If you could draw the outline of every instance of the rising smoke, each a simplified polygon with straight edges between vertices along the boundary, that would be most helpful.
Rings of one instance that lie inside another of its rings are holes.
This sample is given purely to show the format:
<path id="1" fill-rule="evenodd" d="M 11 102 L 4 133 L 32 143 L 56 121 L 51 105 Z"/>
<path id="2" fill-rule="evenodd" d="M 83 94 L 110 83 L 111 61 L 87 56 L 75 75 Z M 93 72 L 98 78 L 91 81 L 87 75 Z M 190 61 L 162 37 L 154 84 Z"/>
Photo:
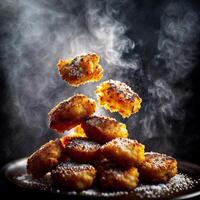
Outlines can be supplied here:
<path id="1" fill-rule="evenodd" d="M 14 18 L 5 25 L 4 30 L 10 33 L 10 38 L 3 47 L 5 52 L 4 61 L 5 70 L 9 87 L 8 93 L 10 101 L 6 107 L 6 112 L 10 112 L 10 125 L 16 133 L 9 140 L 5 145 L 18 143 L 22 152 L 30 151 L 31 148 L 35 148 L 42 143 L 41 137 L 46 137 L 49 133 L 47 126 L 47 113 L 56 103 L 78 92 L 82 92 L 91 97 L 95 96 L 93 92 L 97 84 L 88 84 L 76 89 L 70 87 L 62 81 L 57 72 L 56 65 L 59 58 L 72 57 L 85 52 L 95 52 L 101 55 L 102 59 L 101 62 L 105 71 L 103 80 L 110 78 L 122 80 L 134 84 L 134 80 L 127 80 L 127 76 L 121 71 L 130 69 L 134 71 L 138 69 L 143 70 L 141 65 L 138 65 L 133 53 L 135 42 L 126 36 L 127 26 L 115 18 L 120 8 L 119 4 L 114 1 L 76 1 L 72 0 L 62 1 L 51 1 L 45 0 L 27 1 L 19 0 L 13 1 L 7 0 L 1 6 L 4 11 L 9 14 Z M 181 105 L 190 94 L 183 91 L 175 87 L 175 83 L 186 77 L 191 70 L 195 63 L 197 38 L 199 33 L 198 24 L 198 15 L 187 5 L 172 3 L 167 6 L 163 14 L 161 21 L 161 27 L 158 39 L 158 53 L 148 67 L 148 72 L 141 77 L 147 82 L 146 87 L 146 93 L 141 94 L 142 97 L 147 95 L 147 101 L 144 101 L 142 110 L 135 116 L 126 121 L 129 127 L 130 132 L 134 133 L 134 129 L 139 126 L 140 133 L 134 134 L 137 138 L 139 134 L 141 139 L 163 136 L 167 137 L 171 135 L 173 131 L 171 123 L 173 119 L 183 120 L 184 116 L 184 112 Z M 124 59 L 123 54 L 131 52 L 130 59 Z M 31 138 L 31 144 L 26 143 L 27 140 L 26 135 Z M 101 113 L 105 111 L 99 109 Z"/>
<path id="2" fill-rule="evenodd" d="M 184 121 L 185 113 L 183 109 L 183 106 L 187 99 L 192 96 L 191 90 L 185 90 L 184 80 L 186 77 L 192 70 L 198 60 L 198 51 L 197 46 L 199 38 L 199 15 L 190 7 L 192 6 L 185 3 L 181 4 L 176 2 L 173 2 L 168 5 L 161 18 L 161 27 L 158 38 L 158 55 L 156 55 L 151 65 L 149 66 L 150 70 L 148 74 L 148 84 L 149 82 L 148 93 L 149 103 L 145 105 L 144 104 L 145 116 L 140 122 L 142 129 L 142 133 L 146 135 L 149 138 L 158 137 L 163 137 L 165 142 L 160 146 L 156 147 L 163 151 L 173 153 L 174 149 L 167 140 L 175 134 L 175 130 L 173 128 L 173 121 L 181 122 L 178 128 L 179 135 L 184 129 Z M 182 87 L 176 85 L 181 83 Z"/>

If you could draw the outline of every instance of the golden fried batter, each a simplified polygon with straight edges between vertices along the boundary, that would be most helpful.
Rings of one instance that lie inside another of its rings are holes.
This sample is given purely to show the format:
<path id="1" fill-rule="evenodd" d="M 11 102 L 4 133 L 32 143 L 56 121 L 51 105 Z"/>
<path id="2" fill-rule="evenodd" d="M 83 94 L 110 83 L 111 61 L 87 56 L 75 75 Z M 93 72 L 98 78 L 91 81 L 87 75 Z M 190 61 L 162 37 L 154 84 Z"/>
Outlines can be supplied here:
<path id="1" fill-rule="evenodd" d="M 140 174 L 143 179 L 149 182 L 155 183 L 159 183 L 166 182 L 172 177 L 176 175 L 177 171 L 177 161 L 173 158 L 164 154 L 157 153 L 153 152 L 146 152 L 145 155 L 145 159 L 140 166 L 139 169 Z"/>
<path id="2" fill-rule="evenodd" d="M 71 140 L 70 140 L 66 146 L 66 150 L 65 151 L 68 156 L 74 161 L 81 163 L 92 163 L 97 160 L 100 159 L 100 155 L 101 155 L 99 150 L 101 146 L 101 145 L 93 141 L 91 141 L 86 138 L 76 138 Z"/>
<path id="3" fill-rule="evenodd" d="M 100 150 L 101 150 L 102 154 L 108 159 L 116 163 L 117 165 L 122 166 L 137 166 L 145 159 L 144 154 L 144 145 L 143 145 L 139 143 L 135 140 L 124 138 L 117 138 L 109 142 L 102 146 Z"/>
<path id="4" fill-rule="evenodd" d="M 79 125 L 75 127 L 74 132 L 75 133 L 71 133 L 71 135 L 75 135 L 81 137 L 87 137 L 81 125 Z"/>
<path id="5" fill-rule="evenodd" d="M 77 87 L 80 85 L 90 82 L 93 82 L 98 81 L 102 78 L 103 74 L 103 68 L 99 64 L 100 58 L 101 57 L 94 53 L 91 53 L 89 54 L 78 56 L 73 59 L 59 60 L 58 64 L 57 65 L 60 75 L 64 81 L 68 82 L 71 85 Z"/>
<path id="6" fill-rule="evenodd" d="M 96 108 L 96 104 L 95 100 L 91 99 L 86 96 L 82 94 L 77 94 L 63 101 L 57 105 L 48 113 L 49 119 L 49 126 L 50 128 L 62 133 L 66 130 L 69 130 L 74 127 L 80 124 L 83 120 L 91 115 L 95 112 Z"/>
<path id="7" fill-rule="evenodd" d="M 92 185 L 96 175 L 96 171 L 94 167 L 92 165 L 86 164 L 80 164 L 69 162 L 64 162 L 66 163 L 62 163 L 56 167 L 56 169 L 51 172 L 52 179 L 55 185 L 69 190 L 73 190 L 80 191 L 90 188 Z"/>
<path id="8" fill-rule="evenodd" d="M 128 190 L 126 191 L 132 190 L 138 185 L 139 179 L 139 174 L 137 168 L 133 167 L 125 168 L 121 168 L 117 167 L 109 162 L 105 160 L 101 162 L 97 168 L 98 172 L 97 171 L 98 182 L 101 188 L 105 190 Z"/>
<path id="9" fill-rule="evenodd" d="M 99 143 L 104 143 L 116 138 L 120 137 L 121 138 L 127 138 L 128 136 L 128 132 L 125 124 L 121 123 L 114 119 L 109 117 L 97 116 L 92 116 L 82 122 L 82 126 L 84 130 L 84 131 L 88 137 L 89 138 Z"/>
<path id="10" fill-rule="evenodd" d="M 98 99 L 98 103 L 106 109 L 111 111 L 112 112 L 119 112 L 123 118 L 129 117 L 130 115 L 135 113 L 138 112 L 141 106 L 142 99 L 134 92 L 133 92 L 131 88 L 124 83 L 119 81 L 109 80 L 102 83 L 98 86 L 96 90 L 96 94 Z"/>
<path id="11" fill-rule="evenodd" d="M 62 160 L 62 153 L 64 149 L 63 145 L 62 144 L 58 138 L 57 140 L 53 141 L 52 140 L 42 146 L 41 147 L 40 149 L 35 152 L 28 158 L 27 165 L 27 169 L 28 173 L 32 174 L 33 177 L 37 178 L 41 177 L 51 170 L 59 164 L 60 160 Z"/>

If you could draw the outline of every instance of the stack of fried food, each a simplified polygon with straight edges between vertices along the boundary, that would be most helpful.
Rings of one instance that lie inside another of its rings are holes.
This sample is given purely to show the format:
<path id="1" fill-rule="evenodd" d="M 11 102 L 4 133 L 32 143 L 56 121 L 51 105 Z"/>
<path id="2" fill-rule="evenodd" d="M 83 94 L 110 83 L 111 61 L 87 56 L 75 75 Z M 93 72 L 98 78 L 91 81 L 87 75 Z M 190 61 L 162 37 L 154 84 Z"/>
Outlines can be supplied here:
<path id="1" fill-rule="evenodd" d="M 177 173 L 177 163 L 175 159 L 167 155 L 153 152 L 145 152 L 145 146 L 137 141 L 132 139 L 128 139 L 128 132 L 125 125 L 113 118 L 94 115 L 97 107 L 96 101 L 82 94 L 77 94 L 61 102 L 52 109 L 49 113 L 49 127 L 60 133 L 67 131 L 74 128 L 74 132 L 52 141 L 45 144 L 28 158 L 27 165 L 27 171 L 35 178 L 40 178 L 50 173 L 54 184 L 60 188 L 71 190 L 81 191 L 92 187 L 94 184 L 101 189 L 106 190 L 133 190 L 138 184 L 140 180 L 156 183 L 166 182 Z M 132 114 L 136 113 L 140 109 L 141 99 L 129 86 L 119 81 L 110 80 L 102 83 L 97 87 L 96 92 L 99 104 L 112 112 L 118 112 L 124 117 L 128 117 Z M 74 59 L 62 60 L 58 62 L 58 69 L 63 79 L 73 86 L 76 86 L 101 79 L 103 70 L 99 64 L 100 57 L 95 54 L 87 54 Z M 75 73 L 74 69 L 82 73 Z"/>

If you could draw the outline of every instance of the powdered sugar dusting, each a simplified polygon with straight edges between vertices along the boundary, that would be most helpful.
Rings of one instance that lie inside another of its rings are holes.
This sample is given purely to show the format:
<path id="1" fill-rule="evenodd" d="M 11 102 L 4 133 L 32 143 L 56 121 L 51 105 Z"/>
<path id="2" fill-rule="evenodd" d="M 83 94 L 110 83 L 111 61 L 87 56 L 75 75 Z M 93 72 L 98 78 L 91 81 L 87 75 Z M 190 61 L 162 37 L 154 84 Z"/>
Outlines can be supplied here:
<path id="1" fill-rule="evenodd" d="M 117 94 L 121 94 L 125 100 L 134 100 L 135 96 L 136 97 L 140 98 L 138 96 L 129 86 L 122 82 L 116 80 L 112 80 L 112 79 L 107 82 L 111 85 L 110 86 L 108 90 L 114 90 Z"/>
<path id="2" fill-rule="evenodd" d="M 69 196 L 73 196 L 98 197 L 102 198 L 111 197 L 120 197 L 124 198 L 127 196 L 131 198 L 133 195 L 133 198 L 140 199 L 164 198 L 170 199 L 178 196 L 191 194 L 194 192 L 199 192 L 200 184 L 200 177 L 191 176 L 187 173 L 179 173 L 177 175 L 170 179 L 168 183 L 164 184 L 148 184 L 140 183 L 135 189 L 135 190 L 130 192 L 126 191 L 101 191 L 96 187 L 83 191 L 79 193 L 75 191 L 69 191 L 63 190 L 52 185 L 51 177 L 49 173 L 43 178 L 39 179 L 33 179 L 32 176 L 26 173 L 26 165 L 27 159 L 25 158 L 20 160 L 19 160 L 10 164 L 5 172 L 7 178 L 12 182 L 24 188 L 42 190 L 55 193 L 68 195 Z M 181 172 L 181 169 L 188 171 L 192 171 L 196 174 L 200 172 L 200 168 L 198 166 L 188 163 L 184 164 L 184 162 L 179 162 L 179 171 Z"/>
<path id="3" fill-rule="evenodd" d="M 140 197 L 145 199 L 148 198 L 165 198 L 169 197 L 169 198 L 175 195 L 180 193 L 184 193 L 184 191 L 192 190 L 198 183 L 198 181 L 193 179 L 187 175 L 182 174 L 180 173 L 170 179 L 168 183 L 164 184 L 150 185 L 146 185 L 142 184 L 138 187 L 135 189 L 136 195 Z"/>
<path id="4" fill-rule="evenodd" d="M 96 197 L 113 197 L 131 195 L 137 196 L 139 199 L 164 198 L 170 198 L 175 196 L 179 194 L 179 195 L 184 194 L 188 191 L 192 190 L 198 183 L 199 185 L 199 180 L 196 180 L 185 174 L 178 173 L 175 177 L 171 178 L 169 182 L 165 184 L 158 184 L 154 185 L 150 184 L 139 184 L 134 191 L 129 192 L 127 191 L 100 191 L 96 188 L 92 188 L 81 192 L 82 193 L 78 193 L 75 191 L 64 191 L 61 189 L 55 188 L 51 185 L 51 181 L 48 178 L 36 180 L 37 179 L 32 179 L 31 176 L 26 174 L 16 177 L 17 182 L 18 181 L 29 188 L 34 188 L 49 191 L 56 193 L 65 193 L 65 194 L 74 196 L 75 195 L 85 196 Z"/>
<path id="5" fill-rule="evenodd" d="M 51 179 L 50 174 L 48 174 L 43 178 L 37 179 L 33 179 L 31 175 L 27 174 L 22 174 L 22 175 L 15 177 L 16 181 L 22 186 L 30 188 L 43 190 L 48 191 L 49 191 L 49 187 L 50 189 L 52 185 L 52 183 Z"/>
<path id="6" fill-rule="evenodd" d="M 71 77 L 74 77 L 79 78 L 83 76 L 84 76 L 83 68 L 80 67 L 80 63 L 81 57 L 79 56 L 75 58 L 70 65 L 69 72 L 69 74 L 67 74 Z"/>

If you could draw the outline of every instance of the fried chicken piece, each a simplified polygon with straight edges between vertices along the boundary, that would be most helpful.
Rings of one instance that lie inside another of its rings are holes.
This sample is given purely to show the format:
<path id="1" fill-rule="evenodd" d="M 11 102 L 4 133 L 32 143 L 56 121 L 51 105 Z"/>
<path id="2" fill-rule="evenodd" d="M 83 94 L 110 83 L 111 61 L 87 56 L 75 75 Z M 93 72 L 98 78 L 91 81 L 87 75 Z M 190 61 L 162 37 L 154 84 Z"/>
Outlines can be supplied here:
<path id="1" fill-rule="evenodd" d="M 91 116 L 81 123 L 82 127 L 88 138 L 95 141 L 99 143 L 104 143 L 116 138 L 120 137 L 121 138 L 127 138 L 128 136 L 128 132 L 125 124 L 121 123 L 114 119 L 109 117 L 99 116 Z"/>
<path id="2" fill-rule="evenodd" d="M 62 153 L 64 149 L 64 148 L 60 140 L 58 139 L 54 140 L 52 140 L 42 146 L 41 147 L 40 149 L 35 152 L 28 158 L 27 163 L 27 172 L 31 174 L 32 174 L 33 177 L 38 178 L 43 176 L 48 172 L 52 170 L 53 168 L 57 166 L 62 159 Z"/>
<path id="3" fill-rule="evenodd" d="M 101 188 L 105 190 L 125 190 L 129 191 L 134 189 L 138 184 L 139 180 L 139 174 L 137 168 L 133 167 L 124 168 L 120 168 L 115 165 L 114 164 L 107 161 L 108 160 L 104 160 L 100 163 L 98 163 L 97 172 L 97 174 L 98 182 Z"/>
<path id="4" fill-rule="evenodd" d="M 93 141 L 91 141 L 86 138 L 77 138 L 70 140 L 66 146 L 66 150 L 65 151 L 67 155 L 68 156 L 74 161 L 81 163 L 92 163 L 100 159 L 101 155 L 99 150 L 101 146 L 101 145 Z"/>
<path id="5" fill-rule="evenodd" d="M 154 152 L 146 152 L 145 155 L 145 159 L 141 164 L 139 167 L 139 171 L 142 178 L 143 179 L 146 181 L 154 183 L 166 183 L 169 179 L 177 174 L 177 160 L 172 157 L 165 154 L 162 154 Z"/>
<path id="6" fill-rule="evenodd" d="M 94 82 L 98 81 L 102 78 L 103 74 L 103 69 L 101 65 L 99 64 L 100 58 L 101 57 L 94 53 L 89 53 L 89 54 L 78 56 L 73 59 L 59 60 L 59 61 L 57 65 L 59 73 L 63 80 L 67 82 L 72 86 L 77 87 L 80 85 L 90 82 Z"/>
<path id="7" fill-rule="evenodd" d="M 144 156 L 144 152 L 145 146 L 140 143 L 139 143 L 135 140 L 124 138 L 117 138 L 103 145 L 100 150 L 103 155 L 104 156 L 108 159 L 116 163 L 117 165 L 122 166 L 137 166 L 142 163 L 142 162 L 145 158 Z"/>
<path id="8" fill-rule="evenodd" d="M 80 124 L 83 120 L 91 115 L 95 112 L 96 108 L 96 101 L 82 94 L 77 94 L 61 102 L 57 105 L 48 113 L 49 119 L 49 128 L 54 129 L 58 132 L 62 133 L 66 130 L 69 130 L 74 127 Z"/>
<path id="9" fill-rule="evenodd" d="M 52 170 L 51 174 L 53 182 L 56 186 L 61 187 L 66 189 L 71 190 L 81 191 L 87 189 L 91 187 L 94 181 L 96 175 L 96 171 L 94 167 L 92 165 L 86 164 L 79 164 L 71 162 L 64 162 L 66 163 L 61 163 L 61 164 L 57 166 L 55 170 Z"/>
<path id="10" fill-rule="evenodd" d="M 109 80 L 100 84 L 96 89 L 96 93 L 99 105 L 103 107 L 111 112 L 119 112 L 120 115 L 124 118 L 126 118 L 135 113 L 138 112 L 141 106 L 142 99 L 128 86 L 124 83 L 119 81 Z"/>

